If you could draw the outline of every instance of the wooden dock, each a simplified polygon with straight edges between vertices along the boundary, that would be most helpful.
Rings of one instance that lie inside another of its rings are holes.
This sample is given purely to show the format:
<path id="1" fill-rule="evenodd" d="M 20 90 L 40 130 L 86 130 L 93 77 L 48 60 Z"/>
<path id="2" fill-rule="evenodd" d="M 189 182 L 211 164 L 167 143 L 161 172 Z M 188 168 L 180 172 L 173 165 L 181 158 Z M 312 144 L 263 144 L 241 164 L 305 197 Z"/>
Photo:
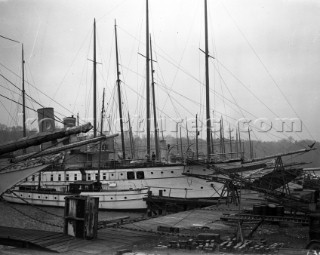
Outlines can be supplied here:
<path id="1" fill-rule="evenodd" d="M 30 251 L 37 250 L 39 254 L 47 254 L 47 252 L 54 252 L 68 254 L 68 253 L 73 254 L 75 252 L 83 254 L 92 254 L 93 250 L 95 254 L 106 252 L 115 251 L 121 249 L 132 248 L 133 245 L 137 243 L 141 243 L 156 237 L 156 234 L 148 233 L 136 233 L 138 232 L 125 229 L 114 228 L 100 229 L 98 234 L 98 238 L 93 240 L 85 240 L 66 235 L 62 233 L 38 230 L 7 227 L 0 226 L 0 244 L 3 245 L 13 246 L 23 248 L 21 254 L 25 254 L 26 248 L 30 249 Z"/>
<path id="2" fill-rule="evenodd" d="M 0 226 L 0 242 L 2 245 L 17 246 L 15 247 L 28 248 L 39 249 L 58 252 L 64 252 L 74 247 L 78 247 L 84 244 L 83 240 L 77 239 L 71 236 L 67 236 L 62 233 L 47 231 L 37 230 L 6 227 Z"/>

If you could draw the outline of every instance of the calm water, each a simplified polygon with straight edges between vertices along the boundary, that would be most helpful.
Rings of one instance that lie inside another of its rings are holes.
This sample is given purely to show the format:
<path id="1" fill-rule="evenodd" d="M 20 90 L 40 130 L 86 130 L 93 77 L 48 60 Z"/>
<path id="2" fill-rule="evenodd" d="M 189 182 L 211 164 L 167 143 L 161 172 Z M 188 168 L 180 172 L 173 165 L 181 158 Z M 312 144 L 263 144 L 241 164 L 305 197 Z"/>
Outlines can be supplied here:
<path id="1" fill-rule="evenodd" d="M 37 229 L 51 231 L 62 231 L 64 211 L 64 208 L 49 207 L 37 206 L 24 205 L 8 203 L 0 200 L 0 225 L 4 226 L 22 228 Z M 100 221 L 114 218 L 124 216 L 128 216 L 131 218 L 135 218 L 143 216 L 144 214 L 143 212 L 109 211 L 99 211 L 99 215 L 98 217 Z"/>

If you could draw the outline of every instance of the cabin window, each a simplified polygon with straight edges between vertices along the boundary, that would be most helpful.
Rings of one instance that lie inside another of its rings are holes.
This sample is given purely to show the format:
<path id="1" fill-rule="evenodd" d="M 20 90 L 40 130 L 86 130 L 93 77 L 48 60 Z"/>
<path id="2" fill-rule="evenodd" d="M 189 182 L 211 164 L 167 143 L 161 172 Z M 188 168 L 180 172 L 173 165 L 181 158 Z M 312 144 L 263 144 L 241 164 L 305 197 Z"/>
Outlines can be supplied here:
<path id="1" fill-rule="evenodd" d="M 103 173 L 103 180 L 106 180 L 106 173 Z"/>
<path id="2" fill-rule="evenodd" d="M 96 173 L 95 176 L 95 180 L 98 180 L 98 173 Z"/>
<path id="3" fill-rule="evenodd" d="M 52 182 L 53 180 L 53 174 L 51 174 L 50 179 Z"/>
<path id="4" fill-rule="evenodd" d="M 74 174 L 74 180 L 77 181 L 78 177 L 77 179 L 77 174 Z"/>
<path id="5" fill-rule="evenodd" d="M 128 180 L 135 179 L 134 172 L 127 172 L 127 178 Z"/>
<path id="6" fill-rule="evenodd" d="M 58 181 L 61 181 L 61 174 L 59 174 L 58 177 Z"/>
<path id="7" fill-rule="evenodd" d="M 35 177 L 36 176 L 32 175 L 32 181 L 35 181 Z"/>
<path id="8" fill-rule="evenodd" d="M 137 174 L 137 179 L 144 179 L 144 172 L 142 171 L 138 171 Z"/>
<path id="9" fill-rule="evenodd" d="M 69 174 L 66 174 L 66 181 L 69 181 Z"/>
<path id="10" fill-rule="evenodd" d="M 91 179 L 91 174 L 87 174 L 87 180 L 90 181 Z"/>

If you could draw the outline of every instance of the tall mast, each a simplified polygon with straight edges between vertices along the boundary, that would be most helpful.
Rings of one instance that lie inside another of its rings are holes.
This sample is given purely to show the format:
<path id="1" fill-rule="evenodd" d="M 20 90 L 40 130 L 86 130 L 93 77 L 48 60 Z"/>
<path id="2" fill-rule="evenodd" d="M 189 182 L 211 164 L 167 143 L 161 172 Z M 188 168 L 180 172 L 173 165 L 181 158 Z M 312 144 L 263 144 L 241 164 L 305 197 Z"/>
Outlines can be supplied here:
<path id="1" fill-rule="evenodd" d="M 244 150 L 242 148 L 242 143 L 241 145 L 242 141 L 241 143 L 240 129 L 238 124 L 238 134 L 239 144 L 240 158 L 243 159 L 244 153 L 243 155 Z"/>
<path id="2" fill-rule="evenodd" d="M 23 137 L 26 137 L 26 115 L 25 108 L 26 110 L 25 103 L 25 92 L 24 75 L 24 66 L 25 62 L 24 57 L 24 48 L 22 43 L 22 93 L 23 109 Z M 23 153 L 26 153 L 26 149 L 23 149 Z"/>
<path id="3" fill-rule="evenodd" d="M 115 22 L 115 38 L 116 56 L 117 74 L 117 81 L 118 93 L 119 111 L 120 122 L 121 134 L 122 152 L 122 158 L 124 159 L 126 158 L 125 153 L 124 135 L 123 128 L 123 123 L 122 110 L 121 93 L 120 82 L 121 82 L 119 77 L 120 73 L 119 68 L 118 49 L 117 36 L 117 31 L 116 20 Z"/>
<path id="4" fill-rule="evenodd" d="M 189 139 L 188 128 L 188 124 L 187 126 L 188 121 L 186 117 L 186 127 L 187 141 L 187 147 L 189 150 Z"/>
<path id="5" fill-rule="evenodd" d="M 231 129 L 229 124 L 229 137 L 230 151 L 230 157 L 232 158 L 233 157 L 232 142 Z"/>
<path id="6" fill-rule="evenodd" d="M 132 159 L 135 158 L 134 147 L 134 141 L 132 131 L 130 116 L 129 111 L 128 113 L 128 117 L 129 131 L 130 143 L 131 155 Z"/>
<path id="7" fill-rule="evenodd" d="M 235 144 L 236 154 L 236 158 L 239 158 L 239 154 L 238 143 L 238 131 L 236 128 L 236 135 Z"/>
<path id="8" fill-rule="evenodd" d="M 196 158 L 198 161 L 198 122 L 197 113 L 196 116 Z"/>
<path id="9" fill-rule="evenodd" d="M 97 65 L 96 60 L 96 22 L 94 18 L 93 40 L 93 88 L 93 125 L 94 137 L 96 137 L 97 130 L 96 115 L 96 63 Z"/>
<path id="10" fill-rule="evenodd" d="M 207 0 L 204 0 L 205 22 L 205 67 L 206 73 L 205 71 L 206 81 L 206 116 L 207 136 L 207 157 L 208 161 L 210 160 L 211 148 L 211 129 L 210 110 L 210 106 L 209 87 L 209 65 L 208 61 L 209 57 L 208 50 L 208 28 L 207 9 Z"/>
<path id="11" fill-rule="evenodd" d="M 183 154 L 182 141 L 181 126 L 180 124 L 180 149 L 182 162 L 184 159 Z"/>
<path id="12" fill-rule="evenodd" d="M 105 89 L 103 89 L 103 97 L 101 113 L 101 123 L 100 136 L 104 135 L 103 134 L 103 125 L 104 105 Z M 100 183 L 100 170 L 101 154 L 102 146 L 102 142 L 100 139 L 99 148 L 98 170 L 97 182 Z"/>
<path id="13" fill-rule="evenodd" d="M 149 13 L 148 0 L 146 0 L 146 110 L 147 138 L 147 153 L 148 157 L 147 160 L 151 159 L 150 158 L 150 97 L 149 86 L 150 88 L 149 82 L 150 78 L 149 69 Z"/>
<path id="14" fill-rule="evenodd" d="M 248 126 L 248 130 L 249 144 L 249 149 L 250 159 L 254 158 L 253 157 L 253 150 L 251 140 L 250 129 Z"/>
<path id="15" fill-rule="evenodd" d="M 153 109 L 154 120 L 155 138 L 155 145 L 156 155 L 156 159 L 159 160 L 159 145 L 158 132 L 158 128 L 156 112 L 156 108 L 155 93 L 155 88 L 154 83 L 155 85 L 154 78 L 153 60 L 152 55 L 152 49 L 151 34 L 150 37 L 150 45 L 151 69 L 152 88 Z"/>

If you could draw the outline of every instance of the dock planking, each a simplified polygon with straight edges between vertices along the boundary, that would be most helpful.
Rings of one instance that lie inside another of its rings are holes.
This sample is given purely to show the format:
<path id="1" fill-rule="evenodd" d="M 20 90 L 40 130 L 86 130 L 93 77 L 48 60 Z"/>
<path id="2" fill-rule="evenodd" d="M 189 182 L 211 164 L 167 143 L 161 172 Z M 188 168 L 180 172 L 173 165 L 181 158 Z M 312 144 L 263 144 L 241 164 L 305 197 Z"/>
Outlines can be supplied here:
<path id="1" fill-rule="evenodd" d="M 89 241 L 77 239 L 71 236 L 67 236 L 62 233 L 53 232 L 40 230 L 29 229 L 25 229 L 9 227 L 0 226 L 0 243 L 6 245 L 21 247 L 26 248 L 35 248 L 53 251 L 58 252 L 62 252 L 67 251 L 71 243 L 75 243 L 78 247 L 84 245 Z"/>
<path id="2" fill-rule="evenodd" d="M 144 233 L 123 229 L 113 228 L 103 229 L 99 230 L 98 238 L 94 240 L 85 240 L 66 235 L 62 233 L 39 230 L 8 227 L 0 226 L 0 244 L 24 248 L 28 248 L 60 253 L 72 252 L 91 253 L 90 250 L 100 250 L 101 252 L 131 247 L 136 243 L 143 242 L 157 236 L 156 234 Z"/>

